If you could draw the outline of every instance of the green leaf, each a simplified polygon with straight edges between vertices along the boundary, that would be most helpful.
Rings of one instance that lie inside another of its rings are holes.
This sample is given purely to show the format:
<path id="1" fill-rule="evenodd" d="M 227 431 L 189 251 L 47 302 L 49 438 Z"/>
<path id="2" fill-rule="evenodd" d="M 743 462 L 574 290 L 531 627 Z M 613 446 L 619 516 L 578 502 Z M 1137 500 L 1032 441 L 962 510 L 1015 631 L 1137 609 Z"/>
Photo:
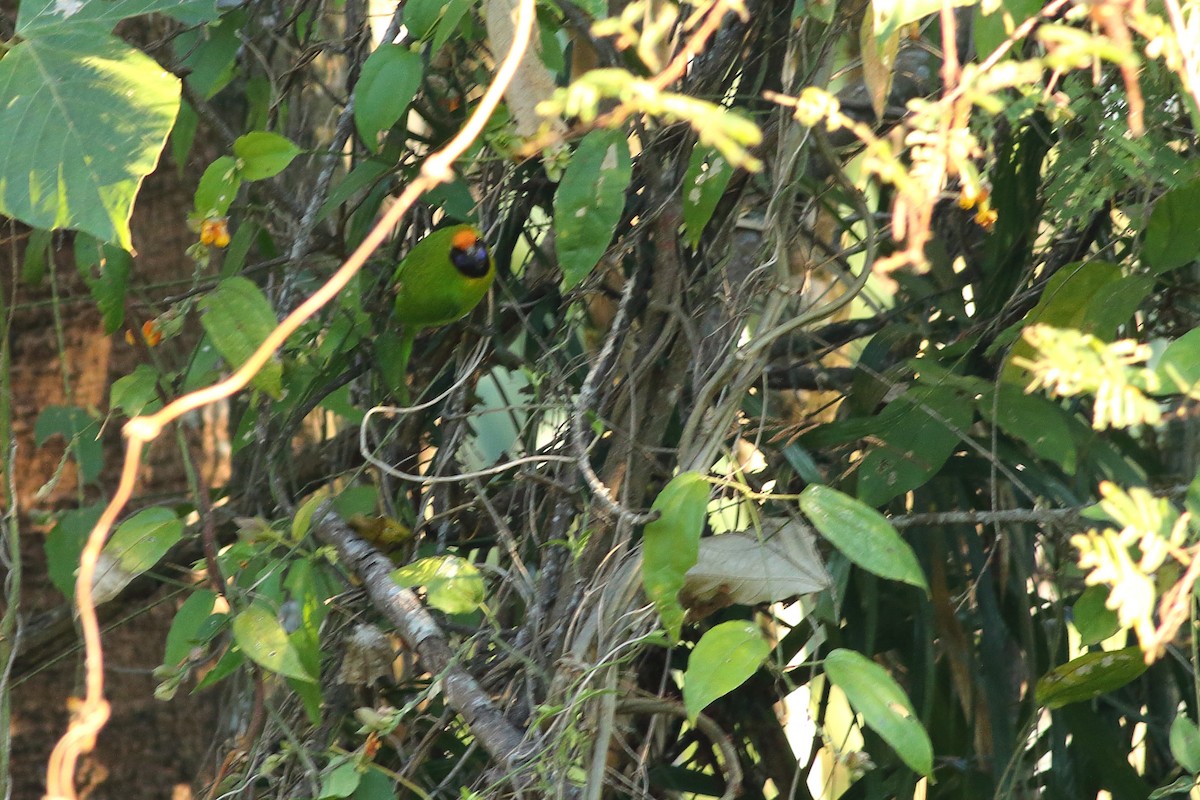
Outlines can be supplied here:
<path id="1" fill-rule="evenodd" d="M 256 602 L 236 615 L 232 623 L 232 630 L 235 641 L 243 653 L 253 661 L 269 671 L 301 681 L 312 681 L 313 677 L 305 670 L 297 653 L 275 613 L 264 604 Z"/>
<path id="2" fill-rule="evenodd" d="M 164 507 L 152 507 L 140 511 L 121 523 L 105 545 L 103 553 L 113 558 L 123 571 L 131 577 L 140 574 L 153 567 L 182 537 L 184 524 L 172 510 Z"/>
<path id="3" fill-rule="evenodd" d="M 886 518 L 864 503 L 834 489 L 820 485 L 810 485 L 802 491 L 799 502 L 801 509 L 820 533 L 852 562 L 872 573 L 888 579 L 897 580 L 928 590 L 926 579 L 911 547 L 904 541 Z"/>
<path id="4" fill-rule="evenodd" d="M 226 16 L 214 24 L 182 31 L 173 43 L 173 48 L 188 86 L 199 98 L 210 99 L 227 86 L 236 74 L 237 56 L 242 46 L 241 32 L 247 17 L 244 12 L 235 12 Z"/>
<path id="5" fill-rule="evenodd" d="M 1191 774 L 1200 773 L 1200 730 L 1185 714 L 1181 714 L 1173 720 L 1169 735 L 1169 745 L 1172 754 L 1180 765 Z"/>
<path id="6" fill-rule="evenodd" d="M 394 800 L 395 796 L 391 780 L 378 769 L 370 768 L 363 774 L 355 791 L 352 796 L 352 800 Z"/>
<path id="7" fill-rule="evenodd" d="M 437 55 L 445 44 L 457 31 L 465 13 L 470 9 L 475 0 L 448 0 L 444 11 L 437 24 L 429 51 L 432 56 Z"/>
<path id="8" fill-rule="evenodd" d="M 448 555 L 424 558 L 393 571 L 390 576 L 398 585 L 408 588 L 424 585 L 428 604 L 448 614 L 469 613 L 479 608 L 485 600 L 485 586 L 482 576 L 474 565 L 460 557 Z"/>
<path id="9" fill-rule="evenodd" d="M 915 713 L 906 694 L 885 669 L 859 653 L 845 649 L 836 649 L 827 656 L 824 663 L 827 678 L 844 692 L 851 705 L 863 718 L 864 722 L 891 746 L 905 763 L 918 774 L 929 776 L 932 772 L 932 746 L 928 735 Z"/>
<path id="10" fill-rule="evenodd" d="M 77 265 L 102 316 L 105 334 L 110 335 L 122 327 L 125 319 L 125 303 L 129 280 L 133 265 L 129 253 L 111 244 L 101 244 L 85 234 L 76 238 Z M 78 258 L 80 248 L 91 250 L 96 256 L 82 261 Z"/>
<path id="11" fill-rule="evenodd" d="M 21 268 L 21 281 L 28 285 L 35 286 L 40 284 L 45 277 L 48 260 L 51 256 L 52 232 L 41 229 L 33 229 L 30 233 L 23 256 L 23 262 Z"/>
<path id="12" fill-rule="evenodd" d="M 312 561 L 296 560 L 289 569 L 284 584 L 291 599 L 299 606 L 301 625 L 293 634 L 304 633 L 311 641 L 314 659 L 310 671 L 315 674 L 319 667 L 319 630 L 330 609 L 326 601 L 338 592 L 323 573 L 314 567 Z"/>
<path id="13" fill-rule="evenodd" d="M 148 56 L 109 36 L 73 26 L 40 25 L 37 18 L 29 23 L 38 34 L 17 43 L 0 60 L 0 129 L 5 130 L 6 146 L 0 160 L 0 213 L 39 228 L 75 228 L 127 250 L 133 250 L 129 223 L 134 201 L 144 177 L 154 169 L 179 110 L 180 82 Z M 86 3 L 75 17 L 99 8 L 130 3 Z"/>
<path id="14" fill-rule="evenodd" d="M 555 195 L 554 206 L 555 245 L 563 276 L 562 289 L 566 291 L 579 284 L 592 270 L 606 251 L 623 213 L 626 193 L 632 174 L 631 159 L 626 136 L 621 130 L 594 130 L 583 138 L 567 166 Z"/>
<path id="15" fill-rule="evenodd" d="M 1178 778 L 1171 783 L 1153 791 L 1147 796 L 1147 800 L 1159 800 L 1173 795 L 1186 794 L 1198 785 L 1198 781 L 1196 777 L 1192 775 L 1186 775 Z"/>
<path id="16" fill-rule="evenodd" d="M 707 514 L 709 486 L 703 475 L 697 472 L 685 472 L 677 475 L 661 490 L 652 507 L 660 516 L 646 525 L 643 534 L 643 583 L 647 597 L 654 603 L 666 629 L 674 641 L 679 639 L 685 614 L 677 595 L 684 585 L 687 571 L 696 564 L 699 553 L 699 541 Z"/>
<path id="17" fill-rule="evenodd" d="M 1049 279 L 1038 303 L 1012 331 L 1016 334 L 1032 324 L 1043 324 L 1058 328 L 1075 328 L 1105 338 L 1111 338 L 1111 332 L 1097 331 L 1089 318 L 1089 311 L 1094 308 L 1093 300 L 1108 287 L 1122 279 L 1122 270 L 1117 264 L 1100 261 L 1067 263 Z M 1005 359 L 1002 376 L 1005 381 L 1025 384 L 1027 373 L 1011 364 L 1014 358 L 1033 359 L 1036 355 L 1035 349 L 1023 338 L 1019 338 L 1010 349 Z"/>
<path id="18" fill-rule="evenodd" d="M 311 495 L 299 508 L 294 515 L 291 528 L 291 535 L 294 542 L 300 542 L 311 528 L 311 519 L 313 514 L 318 506 L 329 499 L 328 492 L 319 490 Z"/>
<path id="19" fill-rule="evenodd" d="M 1082 645 L 1087 646 L 1097 644 L 1114 635 L 1121 629 L 1117 613 L 1106 606 L 1110 590 L 1105 586 L 1092 586 L 1085 590 L 1072 607 L 1072 617 L 1074 625 L 1079 633 Z"/>
<path id="20" fill-rule="evenodd" d="M 697 143 L 694 147 L 683 183 L 683 221 L 686 239 L 693 248 L 697 246 L 705 229 L 733 174 L 732 166 L 714 149 Z"/>
<path id="21" fill-rule="evenodd" d="M 172 157 L 177 169 L 177 174 L 182 177 L 192 149 L 199 123 L 199 118 L 194 108 L 185 101 L 181 101 L 181 106 L 169 138 Z"/>
<path id="22" fill-rule="evenodd" d="M 1195 328 L 1171 343 L 1162 354 L 1155 366 L 1155 370 L 1167 391 L 1187 392 L 1200 381 L 1200 328 Z"/>
<path id="23" fill-rule="evenodd" d="M 858 468 L 857 496 L 870 506 L 878 506 L 924 484 L 940 470 L 959 445 L 972 420 L 972 404 L 963 401 L 960 393 L 948 386 L 917 387 L 911 389 L 891 402 L 879 416 L 874 435 L 879 442 L 869 447 Z"/>
<path id="24" fill-rule="evenodd" d="M 157 389 L 158 371 L 147 364 L 138 364 L 133 372 L 114 381 L 111 387 L 109 404 L 110 412 L 119 411 L 130 417 L 136 416 L 152 404 L 160 403 Z"/>
<path id="25" fill-rule="evenodd" d="M 199 642 L 198 635 L 206 628 L 205 624 L 212 614 L 217 596 L 215 592 L 205 589 L 196 589 L 184 602 L 176 613 L 166 637 L 163 665 L 169 667 L 175 667 L 185 660 Z"/>
<path id="26" fill-rule="evenodd" d="M 66 439 L 84 480 L 90 483 L 98 478 L 103 464 L 103 448 L 99 437 L 101 423 L 83 408 L 65 406 L 48 406 L 39 415 L 34 428 L 35 444 L 40 447 L 53 436 L 60 435 Z"/>
<path id="27" fill-rule="evenodd" d="M 1156 279 L 1148 276 L 1125 276 L 1099 289 L 1089 303 L 1083 329 L 1108 342 L 1115 337 L 1119 326 L 1129 324 L 1138 308 L 1154 288 Z"/>
<path id="28" fill-rule="evenodd" d="M 1191 514 L 1193 518 L 1200 518 L 1200 471 L 1197 471 L 1194 475 L 1188 486 L 1184 499 L 1185 509 Z"/>
<path id="29" fill-rule="evenodd" d="M 878 36 L 875 31 L 878 21 L 877 16 L 874 24 L 865 18 L 860 28 L 860 48 L 862 60 L 862 79 L 876 119 L 882 119 L 887 105 L 887 99 L 890 92 L 895 71 L 894 67 L 901 37 L 899 28 L 894 28 L 885 36 Z"/>
<path id="30" fill-rule="evenodd" d="M 973 29 L 976 52 L 984 57 L 989 55 L 1008 39 L 1010 31 L 1041 10 L 1043 6 L 1042 0 L 1006 0 L 988 14 L 984 14 L 984 5 L 978 6 L 974 12 Z M 1019 45 L 1012 52 L 1020 53 Z"/>
<path id="31" fill-rule="evenodd" d="M 877 39 L 884 40 L 904 26 L 921 19 L 940 10 L 942 6 L 941 0 L 872 0 L 871 7 L 873 12 L 874 32 Z M 975 0 L 952 0 L 952 6 L 974 6 Z"/>
<path id="32" fill-rule="evenodd" d="M 57 514 L 54 526 L 46 538 L 44 547 L 47 561 L 47 573 L 52 583 L 67 599 L 73 599 L 80 555 L 87 537 L 98 521 L 104 508 L 103 502 Z"/>
<path id="33" fill-rule="evenodd" d="M 1009 384 L 1001 384 L 997 389 L 999 397 L 989 392 L 978 399 L 977 406 L 981 416 L 1001 429 L 1005 434 L 1026 444 L 1035 455 L 1059 465 L 1069 474 L 1074 474 L 1076 463 L 1076 447 L 1069 423 L 1070 417 L 1061 407 L 1042 396 L 1025 394 L 1019 387 Z"/>
<path id="34" fill-rule="evenodd" d="M 201 177 L 198 183 L 194 199 L 195 212 L 200 218 L 221 217 L 226 215 L 243 181 L 242 175 L 236 159 L 230 156 L 222 156 L 212 162 Z"/>
<path id="35" fill-rule="evenodd" d="M 245 654 L 240 648 L 229 648 L 221 657 L 215 666 L 198 681 L 192 693 L 198 693 L 216 684 L 233 673 L 245 663 Z"/>
<path id="36" fill-rule="evenodd" d="M 418 40 L 423 40 L 429 37 L 441 15 L 445 4 L 444 0 L 407 0 L 404 9 L 404 25 L 412 36 Z"/>
<path id="37" fill-rule="evenodd" d="M 223 17 L 215 24 L 181 32 L 173 44 L 182 72 L 186 71 L 185 81 L 198 96 L 205 99 L 211 98 L 229 83 L 235 74 L 237 54 L 243 46 L 241 30 L 246 21 L 246 13 L 236 11 Z"/>
<path id="38" fill-rule="evenodd" d="M 359 163 L 332 189 L 317 215 L 317 221 L 322 221 L 341 208 L 354 196 L 382 183 L 384 178 L 394 172 L 396 165 L 380 158 L 367 158 Z"/>
<path id="39" fill-rule="evenodd" d="M 694 722 L 698 714 L 712 702 L 734 690 L 753 675 L 770 652 L 772 648 L 757 625 L 749 621 L 735 620 L 722 623 L 705 632 L 690 654 L 684 680 L 684 700 L 689 720 Z"/>
<path id="40" fill-rule="evenodd" d="M 256 131 L 244 135 L 235 140 L 233 147 L 234 154 L 239 160 L 239 169 L 242 179 L 249 181 L 255 181 L 272 177 L 283 171 L 301 151 L 296 145 L 286 138 L 274 133 L 263 131 Z"/>
<path id="41" fill-rule="evenodd" d="M 215 347 L 233 368 L 240 367 L 276 327 L 276 319 L 269 302 L 258 287 L 248 279 L 239 276 L 225 279 L 211 292 L 199 301 L 202 324 Z M 271 359 L 252 379 L 251 384 L 276 399 L 280 397 L 282 389 L 282 367 L 278 359 Z"/>
<path id="42" fill-rule="evenodd" d="M 835 0 L 796 0 L 796 4 L 793 8 L 793 19 L 803 16 L 807 16 L 825 25 L 830 25 L 836 15 L 837 7 Z"/>
<path id="43" fill-rule="evenodd" d="M 334 506 L 337 512 L 343 519 L 347 519 L 357 514 L 370 515 L 377 513 L 379 506 L 379 492 L 378 487 L 371 485 L 355 485 L 347 488 L 340 492 L 334 499 Z"/>
<path id="44" fill-rule="evenodd" d="M 361 775 L 352 759 L 347 758 L 334 766 L 321 777 L 320 800 L 334 800 L 350 796 L 357 788 L 360 781 Z"/>
<path id="45" fill-rule="evenodd" d="M 1200 252 L 1200 181 L 1165 192 L 1157 201 L 1147 223 L 1141 258 L 1154 273 L 1160 273 L 1181 267 L 1195 260 Z"/>
<path id="46" fill-rule="evenodd" d="M 1035 692 L 1037 703 L 1054 710 L 1069 704 L 1090 700 L 1119 688 L 1140 676 L 1147 668 L 1141 649 L 1135 646 L 1115 651 L 1101 651 L 1089 652 L 1055 668 L 1038 680 Z"/>
<path id="47" fill-rule="evenodd" d="M 372 151 L 380 150 L 379 134 L 391 128 L 406 111 L 420 85 L 423 71 L 421 56 L 400 44 L 382 44 L 367 58 L 355 88 L 354 118 L 359 135 Z"/>
<path id="48" fill-rule="evenodd" d="M 217 13 L 214 0 L 108 0 L 104 2 L 65 2 L 61 0 L 21 0 L 16 31 L 22 38 L 74 30 L 83 33 L 109 33 L 120 20 L 155 12 L 166 12 L 175 17 L 195 24 L 215 17 Z"/>

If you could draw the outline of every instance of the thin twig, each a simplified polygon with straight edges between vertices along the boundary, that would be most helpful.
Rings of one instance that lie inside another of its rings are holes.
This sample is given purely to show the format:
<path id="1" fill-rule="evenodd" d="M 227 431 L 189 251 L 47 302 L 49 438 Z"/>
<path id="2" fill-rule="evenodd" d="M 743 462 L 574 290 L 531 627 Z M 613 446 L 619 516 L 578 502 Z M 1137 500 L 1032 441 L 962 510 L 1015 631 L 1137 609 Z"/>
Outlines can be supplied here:
<path id="1" fill-rule="evenodd" d="M 895 528 L 922 527 L 934 527 L 961 524 L 970 525 L 1015 524 L 1031 523 L 1040 524 L 1059 524 L 1079 519 L 1085 507 L 1055 509 L 1041 508 L 986 510 L 971 510 L 919 513 L 892 517 L 890 521 Z"/>
<path id="2" fill-rule="evenodd" d="M 587 429 L 586 416 L 595 401 L 599 380 L 608 370 L 618 342 L 625 333 L 636 280 L 628 279 L 626 283 L 616 312 L 600 352 L 589 370 L 581 387 L 572 413 L 571 440 L 578 466 L 593 494 L 608 511 L 632 526 L 641 525 L 659 517 L 656 511 L 639 513 L 622 505 L 599 477 L 591 465 L 585 435 Z"/>
<path id="3" fill-rule="evenodd" d="M 696 729 L 711 741 L 721 753 L 724 763 L 724 769 L 726 776 L 726 786 L 720 800 L 731 800 L 741 794 L 743 775 L 737 752 L 726 734 L 714 720 L 700 712 L 694 722 Z M 622 700 L 617 704 L 616 713 L 633 714 L 642 713 L 659 714 L 663 713 L 686 718 L 691 717 L 682 704 L 665 699 L 656 698 L 631 698 Z"/>

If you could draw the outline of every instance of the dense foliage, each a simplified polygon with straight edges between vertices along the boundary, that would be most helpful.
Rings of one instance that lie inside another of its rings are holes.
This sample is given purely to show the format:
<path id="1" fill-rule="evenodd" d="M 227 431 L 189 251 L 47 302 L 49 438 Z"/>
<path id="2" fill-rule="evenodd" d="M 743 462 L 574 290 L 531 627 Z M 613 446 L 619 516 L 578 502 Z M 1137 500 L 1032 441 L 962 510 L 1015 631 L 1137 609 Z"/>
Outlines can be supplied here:
<path id="1" fill-rule="evenodd" d="M 113 383 L 108 409 L 50 406 L 37 417 L 36 445 L 65 437 L 82 505 L 58 515 L 45 545 L 51 580 L 89 621 L 90 603 L 73 586 L 87 538 L 99 518 L 96 603 L 118 597 L 139 574 L 185 568 L 159 677 L 159 698 L 225 685 L 234 732 L 214 732 L 224 761 L 200 796 L 311 797 L 947 797 L 1155 798 L 1200 785 L 1194 586 L 1200 570 L 1200 499 L 1193 418 L 1200 374 L 1200 178 L 1193 157 L 1200 85 L 1200 7 L 1100 0 L 1090 3 L 715 0 L 703 3 L 464 0 L 215 3 L 137 0 L 25 3 L 0 60 L 0 121 L 9 140 L 0 167 L 0 212 L 27 225 L 19 273 L 30 284 L 61 280 L 50 264 L 71 254 L 111 334 L 139 348 L 143 362 Z M 392 304 L 394 265 L 429 231 L 451 222 L 478 226 L 499 270 L 490 299 L 464 319 L 409 340 Z M 142 317 L 130 209 L 163 152 L 189 184 L 195 245 L 178 255 L 180 288 Z M 187 501 L 164 504 L 135 493 L 136 459 L 118 488 L 100 423 L 128 418 L 133 459 L 151 439 L 175 437 L 188 474 Z M 217 486 L 196 470 L 184 413 L 214 402 L 228 408 L 227 468 Z M 19 655 L 22 523 L 9 488 L 2 659 Z M 450 165 L 434 158 L 469 122 L 530 19 L 534 28 L 501 103 Z M 326 305 L 301 305 L 372 235 L 387 240 Z M 178 401 L 251 362 L 245 389 Z M 104 721 L 92 683 L 74 730 Z M 296 321 L 278 352 L 254 352 Z M 390 208 L 400 224 L 371 232 Z"/>

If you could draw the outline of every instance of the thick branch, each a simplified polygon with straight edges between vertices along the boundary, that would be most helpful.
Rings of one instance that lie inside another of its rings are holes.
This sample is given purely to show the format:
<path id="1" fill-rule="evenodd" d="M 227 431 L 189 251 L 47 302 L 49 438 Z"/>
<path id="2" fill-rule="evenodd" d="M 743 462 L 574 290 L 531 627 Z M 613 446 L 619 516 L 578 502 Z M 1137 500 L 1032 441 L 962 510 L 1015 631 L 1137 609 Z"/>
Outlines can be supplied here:
<path id="1" fill-rule="evenodd" d="M 448 704 L 462 716 L 482 747 L 503 767 L 507 768 L 516 761 L 523 741 L 523 733 L 511 725 L 475 680 L 459 663 L 439 626 L 412 591 L 400 587 L 389 577 L 394 565 L 384 556 L 356 535 L 340 518 L 329 503 L 323 503 L 313 515 L 314 532 L 321 540 L 334 546 L 345 563 L 363 582 L 373 603 L 397 628 L 407 645 L 417 652 L 425 668 L 430 672 L 440 676 Z"/>

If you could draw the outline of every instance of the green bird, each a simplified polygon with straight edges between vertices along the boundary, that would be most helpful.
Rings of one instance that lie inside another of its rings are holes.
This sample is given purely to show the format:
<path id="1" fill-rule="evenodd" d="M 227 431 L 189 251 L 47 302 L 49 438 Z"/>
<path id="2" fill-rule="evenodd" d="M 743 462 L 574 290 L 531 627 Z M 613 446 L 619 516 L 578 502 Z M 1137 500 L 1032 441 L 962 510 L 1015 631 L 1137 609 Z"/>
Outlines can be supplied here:
<path id="1" fill-rule="evenodd" d="M 403 325 L 400 347 L 400 375 L 405 377 L 415 338 L 422 329 L 440 327 L 464 317 L 484 298 L 493 282 L 495 274 L 494 265 L 479 232 L 472 226 L 464 224 L 436 230 L 417 243 L 398 266 L 393 276 L 394 307 L 398 321 Z M 402 383 L 401 400 L 405 405 L 409 402 L 406 384 Z"/>

